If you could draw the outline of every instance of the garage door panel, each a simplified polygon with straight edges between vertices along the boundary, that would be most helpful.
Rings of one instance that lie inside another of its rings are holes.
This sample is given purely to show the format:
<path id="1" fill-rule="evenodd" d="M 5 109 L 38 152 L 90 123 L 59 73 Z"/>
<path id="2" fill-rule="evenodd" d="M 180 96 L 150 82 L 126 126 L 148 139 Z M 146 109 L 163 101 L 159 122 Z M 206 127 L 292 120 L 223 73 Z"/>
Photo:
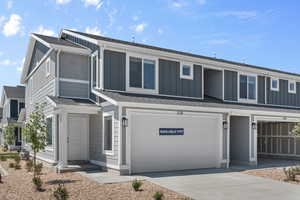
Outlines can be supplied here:
<path id="1" fill-rule="evenodd" d="M 217 116 L 205 116 L 177 115 L 134 113 L 132 117 L 131 131 L 132 135 L 132 157 L 131 162 L 133 172 L 160 171 L 175 170 L 204 168 L 219 167 L 220 163 L 220 152 L 221 132 L 220 130 L 221 118 Z M 184 135 L 168 136 L 159 136 L 159 128 L 184 128 Z"/>

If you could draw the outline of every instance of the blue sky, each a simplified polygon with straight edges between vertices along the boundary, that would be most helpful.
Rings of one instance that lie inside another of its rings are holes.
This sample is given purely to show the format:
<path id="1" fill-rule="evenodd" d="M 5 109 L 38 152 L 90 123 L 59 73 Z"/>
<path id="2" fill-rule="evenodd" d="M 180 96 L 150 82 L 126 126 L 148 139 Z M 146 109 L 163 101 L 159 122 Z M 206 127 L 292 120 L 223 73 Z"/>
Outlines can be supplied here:
<path id="1" fill-rule="evenodd" d="M 15 85 L 19 83 L 23 60 L 26 52 L 30 33 L 35 32 L 50 35 L 57 35 L 63 27 L 80 31 L 87 32 L 130 41 L 134 35 L 136 42 L 148 44 L 210 56 L 242 62 L 293 72 L 300 73 L 300 61 L 299 57 L 300 47 L 300 15 L 299 11 L 300 2 L 296 0 L 285 2 L 277 0 L 252 1 L 232 0 L 155 0 L 148 1 L 133 0 L 1 0 L 0 5 L 0 85 Z"/>

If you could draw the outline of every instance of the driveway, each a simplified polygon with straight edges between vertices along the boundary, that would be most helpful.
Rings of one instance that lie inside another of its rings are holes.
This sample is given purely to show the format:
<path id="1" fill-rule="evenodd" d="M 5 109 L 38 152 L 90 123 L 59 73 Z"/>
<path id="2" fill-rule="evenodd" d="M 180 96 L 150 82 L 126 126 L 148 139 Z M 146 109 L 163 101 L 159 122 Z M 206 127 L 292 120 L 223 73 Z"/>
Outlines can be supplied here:
<path id="1" fill-rule="evenodd" d="M 253 176 L 237 172 L 227 171 L 219 169 L 214 169 L 210 170 L 198 170 L 179 172 L 143 174 L 147 180 L 177 192 L 181 193 L 194 199 L 205 200 L 245 200 L 262 199 L 266 200 L 270 199 L 275 200 L 283 200 L 281 199 L 290 200 L 298 200 L 300 195 L 300 186 Z"/>

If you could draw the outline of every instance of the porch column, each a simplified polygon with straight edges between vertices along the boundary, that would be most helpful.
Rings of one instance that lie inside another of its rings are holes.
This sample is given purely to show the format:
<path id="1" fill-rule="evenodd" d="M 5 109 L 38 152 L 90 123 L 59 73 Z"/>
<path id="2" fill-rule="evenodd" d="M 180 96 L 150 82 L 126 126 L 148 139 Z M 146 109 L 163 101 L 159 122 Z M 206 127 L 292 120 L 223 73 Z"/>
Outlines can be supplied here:
<path id="1" fill-rule="evenodd" d="M 250 156 L 250 165 L 257 165 L 257 119 L 256 121 L 254 115 L 251 115 L 250 120 Z"/>
<path id="2" fill-rule="evenodd" d="M 67 167 L 68 163 L 68 124 L 68 113 L 64 110 L 62 110 L 59 114 L 59 162 L 58 167 L 59 169 Z"/>

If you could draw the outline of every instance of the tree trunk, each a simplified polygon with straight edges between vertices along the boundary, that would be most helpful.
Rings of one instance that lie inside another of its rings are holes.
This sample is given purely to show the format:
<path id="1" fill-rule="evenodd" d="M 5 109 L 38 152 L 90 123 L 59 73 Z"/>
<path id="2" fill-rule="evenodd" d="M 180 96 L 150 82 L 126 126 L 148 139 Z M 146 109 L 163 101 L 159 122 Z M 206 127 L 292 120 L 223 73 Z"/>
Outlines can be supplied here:
<path id="1" fill-rule="evenodd" d="M 36 150 L 34 150 L 33 162 L 34 172 L 34 177 L 36 177 Z"/>

